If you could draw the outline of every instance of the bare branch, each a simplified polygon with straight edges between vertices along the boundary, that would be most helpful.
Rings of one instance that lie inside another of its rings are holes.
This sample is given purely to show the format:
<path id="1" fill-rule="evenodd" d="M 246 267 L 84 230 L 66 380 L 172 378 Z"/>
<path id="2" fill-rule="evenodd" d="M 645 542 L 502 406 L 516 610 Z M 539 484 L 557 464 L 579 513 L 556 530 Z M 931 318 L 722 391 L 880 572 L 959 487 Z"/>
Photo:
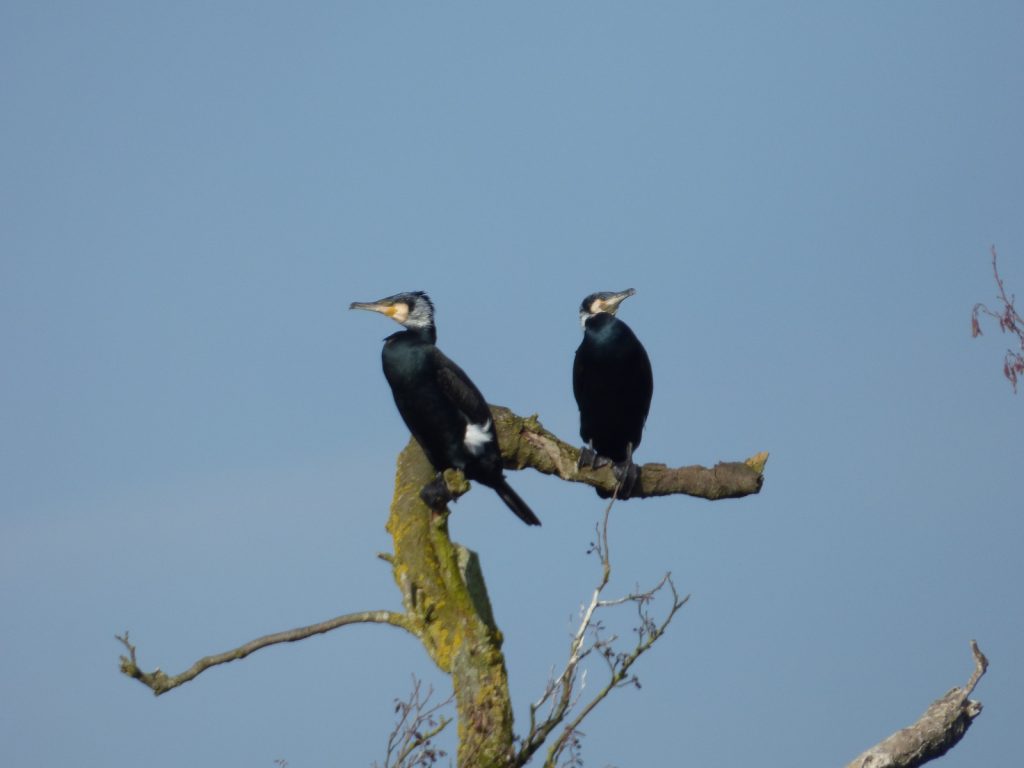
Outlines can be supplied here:
<path id="1" fill-rule="evenodd" d="M 1018 379 L 1024 376 L 1024 322 L 1015 307 L 1015 296 L 1007 294 L 997 266 L 997 253 L 994 245 L 991 250 L 993 274 L 999 291 L 997 298 L 1002 307 L 997 311 L 993 310 L 983 303 L 976 304 L 972 311 L 972 337 L 983 336 L 978 316 L 983 314 L 996 320 L 1001 331 L 1016 336 L 1019 342 L 1020 350 L 1009 349 L 1005 352 L 1003 373 L 1012 386 L 1014 393 L 1017 392 Z"/>
<path id="2" fill-rule="evenodd" d="M 580 622 L 571 642 L 568 659 L 562 671 L 548 683 L 540 699 L 530 706 L 530 727 L 519 751 L 511 763 L 513 767 L 525 765 L 556 728 L 560 726 L 581 701 L 587 672 L 579 668 L 583 659 L 595 653 L 605 662 L 609 672 L 608 681 L 576 714 L 563 728 L 550 747 L 544 764 L 546 768 L 556 766 L 563 753 L 567 753 L 570 766 L 580 764 L 580 724 L 612 690 L 627 684 L 640 685 L 635 676 L 630 676 L 631 666 L 663 635 L 672 619 L 688 598 L 680 598 L 668 573 L 656 586 L 645 592 L 637 591 L 616 599 L 601 599 L 610 579 L 611 571 L 608 524 L 611 509 L 615 500 L 614 495 L 598 528 L 590 550 L 600 558 L 602 573 L 589 602 L 581 610 Z M 635 630 L 638 637 L 636 646 L 628 653 L 614 651 L 615 636 L 603 637 L 601 622 L 594 617 L 598 610 L 626 604 L 636 604 L 640 621 Z M 659 592 L 667 586 L 672 591 L 673 603 L 665 617 L 659 624 L 652 620 L 648 608 Z M 548 704 L 551 708 L 546 718 L 538 722 L 536 713 Z"/>
<path id="3" fill-rule="evenodd" d="M 943 755 L 960 741 L 975 718 L 982 710 L 981 703 L 968 698 L 987 669 L 988 661 L 975 642 L 971 640 L 971 648 L 975 663 L 975 668 L 968 683 L 962 688 L 953 688 L 942 697 L 931 704 L 925 712 L 914 724 L 893 734 L 849 763 L 846 768 L 914 768 Z"/>
<path id="4" fill-rule="evenodd" d="M 451 718 L 438 715 L 439 711 L 453 702 L 455 693 L 439 703 L 429 704 L 434 691 L 431 686 L 421 697 L 421 683 L 414 675 L 412 690 L 407 700 L 395 700 L 396 724 L 388 739 L 384 768 L 427 768 L 448 754 L 444 751 L 433 746 L 432 740 L 452 722 Z"/>
<path id="5" fill-rule="evenodd" d="M 543 427 L 535 415 L 524 418 L 503 407 L 492 405 L 505 465 L 513 469 L 532 468 L 542 473 L 555 475 L 564 480 L 591 485 L 607 496 L 613 495 L 616 487 L 616 480 L 609 466 L 598 469 L 578 468 L 579 448 L 563 441 Z M 742 462 L 722 462 L 711 468 L 696 465 L 669 469 L 665 464 L 650 463 L 642 465 L 637 487 L 631 491 L 631 498 L 682 494 L 712 500 L 740 497 L 758 493 L 763 485 L 763 470 L 769 454 L 762 452 Z"/>
<path id="6" fill-rule="evenodd" d="M 630 654 L 613 655 L 610 646 L 606 646 L 604 656 L 608 662 L 611 674 L 608 683 L 579 712 L 565 727 L 559 737 L 550 749 L 545 766 L 554 766 L 559 756 L 567 746 L 571 746 L 583 721 L 593 710 L 614 689 L 630 683 L 639 686 L 638 679 L 629 676 L 629 672 L 634 663 L 664 634 L 675 615 L 689 599 L 689 595 L 680 598 L 671 579 L 670 574 L 666 574 L 661 583 L 647 594 L 635 596 L 640 610 L 642 623 L 638 630 L 639 640 L 637 645 Z M 673 602 L 669 612 L 660 624 L 654 625 L 641 606 L 653 599 L 656 592 L 660 591 L 666 582 L 671 589 Z"/>
<path id="7" fill-rule="evenodd" d="M 299 641 L 318 634 L 322 634 L 346 625 L 358 623 L 376 623 L 387 624 L 401 628 L 415 634 L 412 625 L 404 614 L 387 611 L 367 611 L 342 615 L 320 623 L 267 635 L 253 640 L 232 650 L 200 659 L 184 672 L 171 676 L 157 668 L 152 672 L 143 672 L 137 665 L 136 648 L 129 640 L 128 632 L 115 636 L 125 647 L 129 655 L 120 657 L 120 670 L 126 675 L 138 680 L 151 689 L 158 696 L 193 679 L 206 670 L 215 666 L 244 658 L 256 651 L 275 644 Z"/>
<path id="8" fill-rule="evenodd" d="M 615 501 L 614 497 L 606 507 L 602 523 L 597 526 L 595 541 L 591 543 L 590 551 L 596 553 L 601 560 L 602 576 L 592 595 L 590 602 L 581 609 L 581 620 L 570 644 L 569 656 L 565 666 L 558 676 L 549 681 L 540 699 L 530 706 L 530 728 L 519 754 L 519 761 L 514 765 L 524 765 L 536 750 L 540 748 L 553 729 L 564 720 L 567 714 L 578 702 L 578 697 L 573 697 L 577 666 L 594 648 L 582 649 L 587 631 L 592 627 L 593 615 L 600 601 L 600 597 L 610 578 L 611 572 L 607 534 L 610 511 Z M 536 713 L 550 702 L 552 707 L 547 717 L 539 725 L 536 720 Z"/>
<path id="9" fill-rule="evenodd" d="M 579 744 L 578 725 L 613 688 L 637 682 L 627 674 L 635 661 L 659 638 L 685 600 L 679 598 L 668 576 L 652 590 L 609 600 L 602 597 L 611 573 L 607 531 L 609 506 L 594 549 L 602 561 L 602 578 L 582 616 L 580 626 L 571 643 L 569 659 L 561 674 L 551 680 L 540 702 L 530 708 L 530 733 L 515 752 L 510 699 L 500 631 L 495 624 L 477 555 L 449 540 L 446 514 L 425 506 L 419 492 L 436 474 L 413 438 L 398 457 L 393 501 L 387 527 L 394 541 L 394 553 L 378 555 L 389 563 L 402 596 L 404 612 L 377 611 L 348 614 L 317 624 L 261 637 L 232 650 L 200 659 L 184 672 L 171 676 L 158 669 L 142 672 L 127 633 L 117 637 L 128 652 L 120 658 L 121 673 L 140 681 L 158 695 L 186 683 L 211 667 L 239 659 L 270 645 L 301 640 L 352 623 L 384 623 L 404 629 L 418 638 L 439 668 L 452 677 L 458 717 L 459 764 L 492 768 L 523 765 L 580 704 L 586 673 L 579 664 L 590 655 L 599 655 L 609 669 L 610 681 L 561 732 L 552 748 L 553 760 L 565 751 L 575 761 Z M 618 483 L 609 468 L 577 470 L 579 450 L 545 430 L 536 417 L 523 418 L 504 408 L 492 407 L 507 468 L 531 468 L 569 481 L 587 484 L 614 499 Z M 761 453 L 744 462 L 722 463 L 710 469 L 698 466 L 671 469 L 662 464 L 644 464 L 633 497 L 684 494 L 707 499 L 735 498 L 760 492 L 767 453 Z M 641 619 L 636 647 L 629 653 L 616 653 L 611 646 L 618 638 L 602 636 L 595 612 L 628 603 L 637 605 Z M 647 615 L 645 607 L 666 584 L 672 590 L 673 604 L 666 618 L 658 624 Z M 407 762 L 434 734 L 432 725 L 407 743 L 413 752 L 395 751 L 390 744 L 388 758 Z M 457 471 L 445 471 L 444 478 L 453 499 L 468 490 L 469 484 Z M 536 714 L 543 705 L 552 707 L 547 717 L 538 723 Z"/>

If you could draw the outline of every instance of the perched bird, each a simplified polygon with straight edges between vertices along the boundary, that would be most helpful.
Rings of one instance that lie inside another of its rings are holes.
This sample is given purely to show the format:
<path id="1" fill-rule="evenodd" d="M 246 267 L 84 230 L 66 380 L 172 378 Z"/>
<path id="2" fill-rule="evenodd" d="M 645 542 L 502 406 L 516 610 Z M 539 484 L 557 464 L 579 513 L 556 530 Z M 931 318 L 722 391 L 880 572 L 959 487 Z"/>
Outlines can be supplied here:
<path id="1" fill-rule="evenodd" d="M 582 302 L 579 313 L 584 335 L 575 355 L 573 370 L 573 389 L 580 413 L 580 434 L 585 444 L 580 456 L 579 465 L 593 468 L 613 463 L 613 471 L 620 484 L 619 498 L 627 498 L 639 477 L 639 469 L 632 462 L 633 453 L 640 443 L 653 392 L 653 379 L 651 365 L 646 351 L 629 326 L 615 316 L 621 302 L 635 293 L 634 288 L 619 292 L 600 292 L 589 295 Z"/>
<path id="2" fill-rule="evenodd" d="M 508 484 L 505 478 L 496 432 L 487 402 L 465 372 L 435 346 L 436 334 L 433 303 L 423 291 L 397 294 L 374 302 L 353 302 L 349 309 L 362 309 L 382 313 L 406 328 L 385 338 L 382 356 L 384 374 L 391 387 L 398 411 L 437 473 L 437 479 L 423 488 L 420 495 L 428 505 L 436 508 L 444 505 L 451 498 L 441 473 L 448 468 L 459 469 L 470 479 L 494 489 L 509 508 L 528 525 L 540 525 L 540 520 Z"/>

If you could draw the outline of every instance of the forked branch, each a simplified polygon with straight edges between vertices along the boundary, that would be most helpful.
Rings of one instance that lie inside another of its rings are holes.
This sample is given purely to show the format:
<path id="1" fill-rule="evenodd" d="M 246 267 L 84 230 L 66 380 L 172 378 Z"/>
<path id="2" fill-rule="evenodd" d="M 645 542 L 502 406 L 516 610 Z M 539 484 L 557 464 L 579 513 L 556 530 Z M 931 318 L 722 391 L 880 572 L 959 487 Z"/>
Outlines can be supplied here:
<path id="1" fill-rule="evenodd" d="M 601 577 L 588 603 L 582 607 L 580 623 L 571 640 L 567 662 L 561 672 L 550 680 L 540 699 L 530 706 L 530 727 L 510 765 L 516 767 L 525 765 L 555 731 L 560 729 L 550 746 L 544 764 L 545 768 L 556 767 L 562 754 L 569 751 L 570 761 L 578 760 L 579 728 L 585 718 L 616 688 L 631 684 L 639 686 L 638 680 L 630 671 L 634 664 L 664 633 L 677 612 L 687 602 L 688 597 L 680 597 L 668 572 L 653 589 L 643 592 L 634 592 L 616 599 L 601 599 L 612 573 L 608 533 L 608 523 L 614 497 L 606 509 L 591 549 L 601 560 Z M 595 617 L 599 610 L 633 604 L 638 612 L 637 643 L 630 651 L 616 651 L 617 636 L 603 636 L 601 622 Z M 580 670 L 581 661 L 592 655 L 602 659 L 608 671 L 607 681 L 587 703 L 580 707 L 586 674 Z M 666 586 L 671 591 L 672 603 L 661 622 L 656 622 L 649 613 L 650 605 Z M 537 720 L 537 713 L 545 707 L 550 708 L 544 720 Z"/>
<path id="2" fill-rule="evenodd" d="M 434 479 L 434 471 L 413 439 L 398 457 L 394 495 L 387 527 L 393 538 L 394 552 L 386 556 L 403 599 L 404 612 L 377 611 L 348 614 L 317 624 L 265 636 L 223 653 L 202 658 L 181 674 L 169 675 L 158 669 L 145 673 L 138 665 L 135 648 L 126 633 L 118 638 L 128 653 L 120 657 L 120 670 L 160 695 L 191 680 L 209 668 L 242 658 L 269 645 L 300 640 L 353 623 L 378 623 L 401 627 L 418 638 L 439 668 L 452 677 L 458 720 L 458 764 L 483 768 L 522 766 L 551 738 L 545 765 L 554 766 L 563 754 L 575 755 L 581 722 L 614 688 L 637 683 L 630 669 L 661 636 L 686 600 L 678 595 L 669 575 L 651 590 L 613 599 L 602 597 L 611 575 L 606 516 L 594 548 L 602 561 L 602 576 L 573 638 L 566 666 L 531 711 L 530 729 L 525 739 L 514 745 L 511 702 L 501 645 L 503 636 L 495 624 L 479 563 L 473 553 L 453 543 L 448 536 L 447 515 L 426 507 L 419 491 Z M 507 468 L 531 468 L 569 481 L 587 484 L 613 496 L 617 483 L 610 469 L 576 469 L 579 450 L 544 429 L 535 417 L 523 418 L 504 408 L 492 407 Z M 661 464 L 643 464 L 638 486 L 631 491 L 631 497 L 683 494 L 708 499 L 735 498 L 760 491 L 767 454 L 762 453 L 744 462 L 722 463 L 710 469 L 698 466 L 671 469 Z M 627 603 L 637 607 L 639 618 L 636 645 L 621 652 L 614 647 L 618 638 L 604 636 L 596 613 Z M 388 761 L 408 762 L 443 727 L 440 720 L 400 746 L 391 742 Z M 601 660 L 608 670 L 608 682 L 584 703 L 581 662 L 589 656 Z M 647 609 L 658 592 L 667 588 L 673 601 L 660 622 L 650 616 Z M 453 498 L 468 489 L 468 484 L 455 473 L 445 473 Z M 538 713 L 543 707 L 548 715 L 538 722 Z"/>
<path id="3" fill-rule="evenodd" d="M 423 768 L 433 765 L 447 756 L 446 752 L 434 745 L 433 740 L 453 721 L 439 712 L 451 704 L 454 698 L 454 693 L 441 702 L 432 704 L 433 690 L 430 686 L 422 694 L 422 683 L 413 676 L 412 690 L 407 700 L 395 700 L 396 723 L 388 739 L 384 765 L 374 762 L 374 768 Z"/>

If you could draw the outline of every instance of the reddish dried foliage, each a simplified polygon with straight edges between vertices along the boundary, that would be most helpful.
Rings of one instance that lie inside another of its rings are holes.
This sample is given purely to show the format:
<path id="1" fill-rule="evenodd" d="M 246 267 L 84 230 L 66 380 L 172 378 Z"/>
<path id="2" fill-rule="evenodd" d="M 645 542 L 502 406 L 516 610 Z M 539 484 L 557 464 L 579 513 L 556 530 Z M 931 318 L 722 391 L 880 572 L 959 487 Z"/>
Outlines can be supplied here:
<path id="1" fill-rule="evenodd" d="M 992 264 L 994 275 L 999 291 L 998 299 L 1002 307 L 996 312 L 981 302 L 975 305 L 972 312 L 972 337 L 983 335 L 978 315 L 984 314 L 997 320 L 1001 332 L 1016 335 L 1021 350 L 1008 349 L 1004 358 L 1003 374 L 1012 385 L 1015 394 L 1017 390 L 1018 380 L 1024 377 L 1024 322 L 1014 306 L 1015 295 L 1007 295 L 1003 281 L 998 272 L 996 249 L 992 247 Z"/>

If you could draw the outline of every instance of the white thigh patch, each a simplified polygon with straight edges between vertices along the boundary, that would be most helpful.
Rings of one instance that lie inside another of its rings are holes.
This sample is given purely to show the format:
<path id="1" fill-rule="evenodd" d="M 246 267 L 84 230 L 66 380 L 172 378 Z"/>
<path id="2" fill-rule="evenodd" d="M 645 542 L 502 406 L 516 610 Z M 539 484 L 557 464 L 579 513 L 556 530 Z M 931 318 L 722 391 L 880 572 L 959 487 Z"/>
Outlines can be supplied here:
<path id="1" fill-rule="evenodd" d="M 464 439 L 464 444 L 472 455 L 478 455 L 482 452 L 485 445 L 493 440 L 492 423 L 490 419 L 482 425 L 469 423 L 466 427 Z"/>

